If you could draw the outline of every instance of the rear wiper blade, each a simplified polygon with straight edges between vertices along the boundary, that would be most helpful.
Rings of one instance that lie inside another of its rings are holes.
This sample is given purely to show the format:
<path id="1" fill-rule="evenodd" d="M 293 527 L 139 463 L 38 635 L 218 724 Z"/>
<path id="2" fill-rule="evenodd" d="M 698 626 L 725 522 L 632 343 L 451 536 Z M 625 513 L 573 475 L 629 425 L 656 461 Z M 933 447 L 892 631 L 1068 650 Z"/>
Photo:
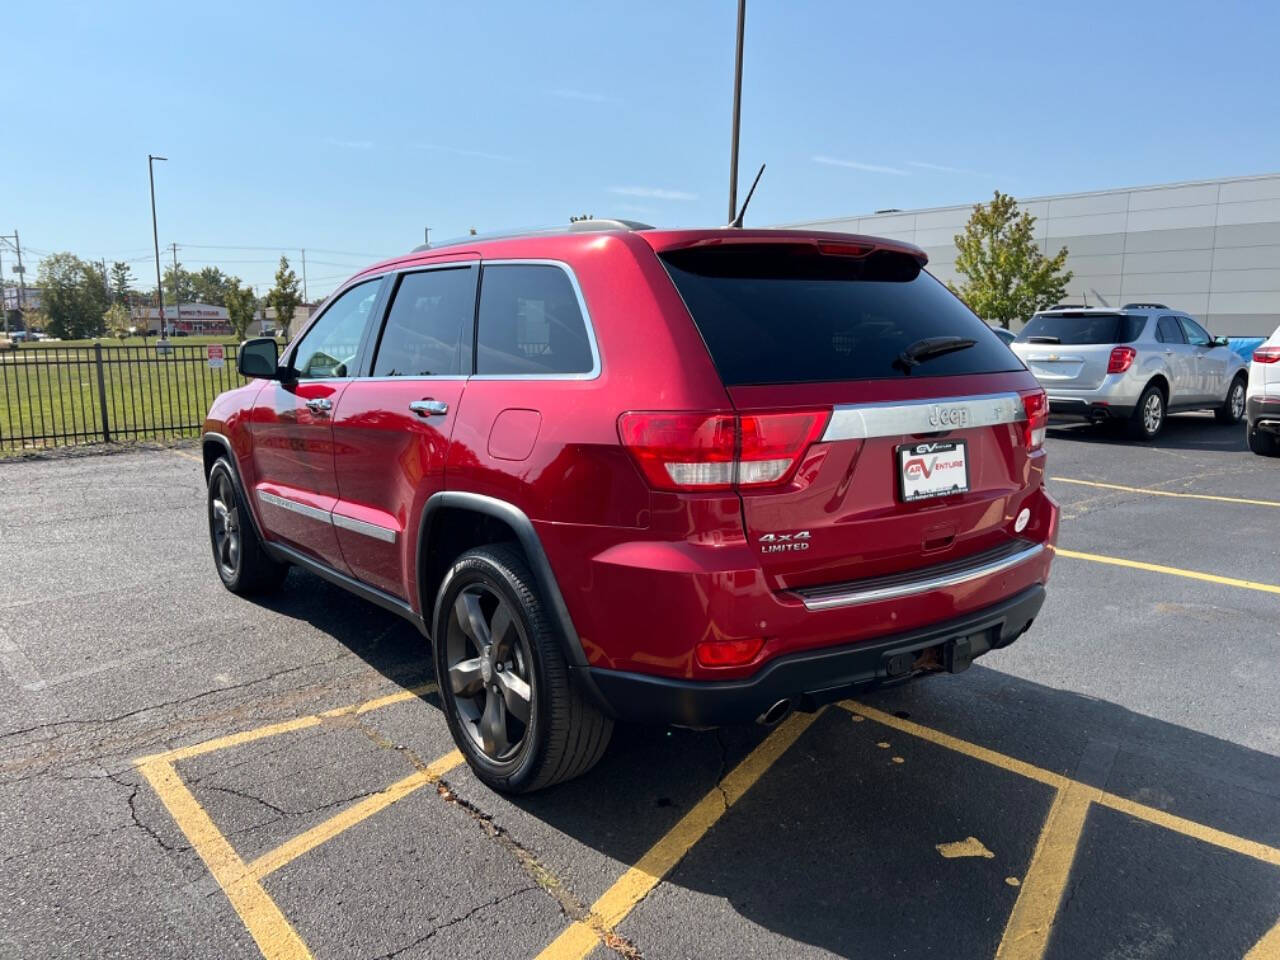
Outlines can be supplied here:
<path id="1" fill-rule="evenodd" d="M 1057 344 L 1061 342 L 1060 337 L 1051 335 L 1035 335 L 1027 337 L 1027 342 L 1038 343 L 1052 343 Z"/>
<path id="2" fill-rule="evenodd" d="M 893 365 L 907 373 L 916 366 L 932 358 L 972 347 L 978 342 L 974 339 L 955 336 L 944 336 L 918 340 L 907 346 L 896 358 Z"/>

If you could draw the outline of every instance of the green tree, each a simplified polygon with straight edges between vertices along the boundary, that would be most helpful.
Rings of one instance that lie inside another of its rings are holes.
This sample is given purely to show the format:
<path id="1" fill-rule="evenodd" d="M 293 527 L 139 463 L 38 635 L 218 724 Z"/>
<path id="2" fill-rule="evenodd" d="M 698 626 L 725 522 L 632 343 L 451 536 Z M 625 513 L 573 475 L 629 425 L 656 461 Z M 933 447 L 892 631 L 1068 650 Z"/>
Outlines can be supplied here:
<path id="1" fill-rule="evenodd" d="M 47 316 L 46 330 L 51 335 L 64 339 L 80 339 L 99 335 L 103 329 L 103 317 L 108 305 L 106 279 L 98 267 L 69 253 L 55 253 L 43 259 L 39 267 L 39 283 L 42 288 L 42 310 Z"/>
<path id="2" fill-rule="evenodd" d="M 1063 298 L 1072 273 L 1064 270 L 1067 252 L 1065 247 L 1050 259 L 1042 253 L 1034 238 L 1035 217 L 1025 212 L 1019 213 L 1016 200 L 996 190 L 991 203 L 976 205 L 964 231 L 953 239 L 958 252 L 954 268 L 965 280 L 960 286 L 949 285 L 981 318 L 997 321 L 1007 329 L 1013 319 L 1027 319 L 1037 310 L 1052 306 Z"/>
<path id="3" fill-rule="evenodd" d="M 129 264 L 122 261 L 116 261 L 112 263 L 109 273 L 111 293 L 113 302 L 117 304 L 123 304 L 127 301 L 133 279 Z"/>
<path id="4" fill-rule="evenodd" d="M 107 331 L 114 336 L 122 340 L 128 336 L 132 321 L 131 314 L 127 306 L 121 302 L 117 302 L 110 305 L 105 312 L 103 320 Z"/>
<path id="5" fill-rule="evenodd" d="M 257 308 L 257 301 L 251 286 L 241 286 L 239 278 L 229 278 L 229 283 L 225 297 L 225 305 L 228 311 L 233 332 L 238 340 L 244 340 Z"/>
<path id="6" fill-rule="evenodd" d="M 287 331 L 291 326 L 296 308 L 301 301 L 298 278 L 290 267 L 287 257 L 282 254 L 275 278 L 275 284 L 268 294 L 266 300 L 267 305 L 275 310 L 276 315 L 275 319 L 277 327 Z"/>
<path id="7" fill-rule="evenodd" d="M 234 279 L 223 273 L 218 267 L 204 267 L 199 273 L 189 275 L 194 301 L 214 305 L 227 306 L 226 298 L 229 294 Z"/>
<path id="8" fill-rule="evenodd" d="M 167 300 L 175 304 L 194 301 L 195 294 L 192 282 L 192 274 L 185 270 L 180 262 L 165 267 L 162 282 Z"/>

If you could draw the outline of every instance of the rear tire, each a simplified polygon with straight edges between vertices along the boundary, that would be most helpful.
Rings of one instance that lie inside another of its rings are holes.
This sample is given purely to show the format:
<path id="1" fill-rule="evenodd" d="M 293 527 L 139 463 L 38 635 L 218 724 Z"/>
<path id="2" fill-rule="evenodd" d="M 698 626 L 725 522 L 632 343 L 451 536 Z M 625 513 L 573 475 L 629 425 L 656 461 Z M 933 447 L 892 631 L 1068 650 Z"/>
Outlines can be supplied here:
<path id="1" fill-rule="evenodd" d="M 1238 424 L 1245 414 L 1245 398 L 1247 386 L 1247 379 L 1243 376 L 1237 376 L 1233 381 L 1223 404 L 1215 410 L 1215 417 L 1219 423 L 1230 424 Z"/>
<path id="2" fill-rule="evenodd" d="M 1258 455 L 1271 457 L 1280 456 L 1280 438 L 1274 434 L 1262 431 L 1255 426 L 1249 426 L 1247 430 L 1248 445 L 1251 451 Z"/>
<path id="3" fill-rule="evenodd" d="M 1147 442 L 1154 440 L 1162 430 L 1167 416 L 1166 399 L 1163 391 L 1156 383 L 1150 383 L 1143 391 L 1127 425 L 1129 435 L 1133 438 Z"/>
<path id="4" fill-rule="evenodd" d="M 436 675 L 450 733 L 476 775 L 494 791 L 525 794 L 584 774 L 600 760 L 611 738 L 613 721 L 590 703 L 571 679 L 558 634 L 521 551 L 513 544 L 495 544 L 468 550 L 450 568 L 439 591 L 432 634 Z"/>
<path id="5" fill-rule="evenodd" d="M 210 535 L 216 569 L 224 586 L 233 593 L 244 595 L 269 591 L 278 587 L 288 573 L 289 565 L 275 561 L 266 552 L 259 538 L 229 462 L 225 457 L 218 459 L 209 472 L 207 502 Z"/>

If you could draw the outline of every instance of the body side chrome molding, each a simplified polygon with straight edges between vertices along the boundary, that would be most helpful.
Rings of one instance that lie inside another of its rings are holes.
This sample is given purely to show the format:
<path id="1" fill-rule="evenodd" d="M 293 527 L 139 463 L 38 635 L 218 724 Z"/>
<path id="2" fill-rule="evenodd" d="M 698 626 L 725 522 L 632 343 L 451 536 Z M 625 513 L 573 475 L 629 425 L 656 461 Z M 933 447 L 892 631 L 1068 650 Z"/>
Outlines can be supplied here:
<path id="1" fill-rule="evenodd" d="M 1020 422 L 1027 418 L 1021 396 L 1013 391 L 976 397 L 954 397 L 899 402 L 836 405 L 820 442 L 932 433 Z"/>
<path id="2" fill-rule="evenodd" d="M 969 566 L 954 564 L 932 575 L 925 571 L 920 579 L 904 579 L 900 577 L 878 578 L 862 582 L 792 591 L 802 599 L 807 610 L 818 611 L 911 596 L 930 591 L 959 585 L 1003 572 L 1040 556 L 1047 549 L 1044 543 L 1034 543 L 1013 552 L 1006 551 L 992 559 L 975 558 L 976 562 Z"/>
<path id="3" fill-rule="evenodd" d="M 385 542 L 394 543 L 398 536 L 398 531 L 393 529 L 319 508 L 270 492 L 258 490 L 257 495 L 263 502 L 300 515 Z"/>

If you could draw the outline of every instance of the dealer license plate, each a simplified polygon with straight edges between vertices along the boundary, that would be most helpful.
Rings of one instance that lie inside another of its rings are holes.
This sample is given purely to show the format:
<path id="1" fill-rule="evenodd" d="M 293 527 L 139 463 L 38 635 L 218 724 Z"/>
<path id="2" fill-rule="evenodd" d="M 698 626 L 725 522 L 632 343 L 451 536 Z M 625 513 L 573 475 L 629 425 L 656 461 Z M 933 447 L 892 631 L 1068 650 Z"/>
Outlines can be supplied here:
<path id="1" fill-rule="evenodd" d="M 967 492 L 969 485 L 966 443 L 962 441 L 945 442 L 925 442 L 906 445 L 898 447 L 899 488 L 901 500 L 909 502 Z"/>

